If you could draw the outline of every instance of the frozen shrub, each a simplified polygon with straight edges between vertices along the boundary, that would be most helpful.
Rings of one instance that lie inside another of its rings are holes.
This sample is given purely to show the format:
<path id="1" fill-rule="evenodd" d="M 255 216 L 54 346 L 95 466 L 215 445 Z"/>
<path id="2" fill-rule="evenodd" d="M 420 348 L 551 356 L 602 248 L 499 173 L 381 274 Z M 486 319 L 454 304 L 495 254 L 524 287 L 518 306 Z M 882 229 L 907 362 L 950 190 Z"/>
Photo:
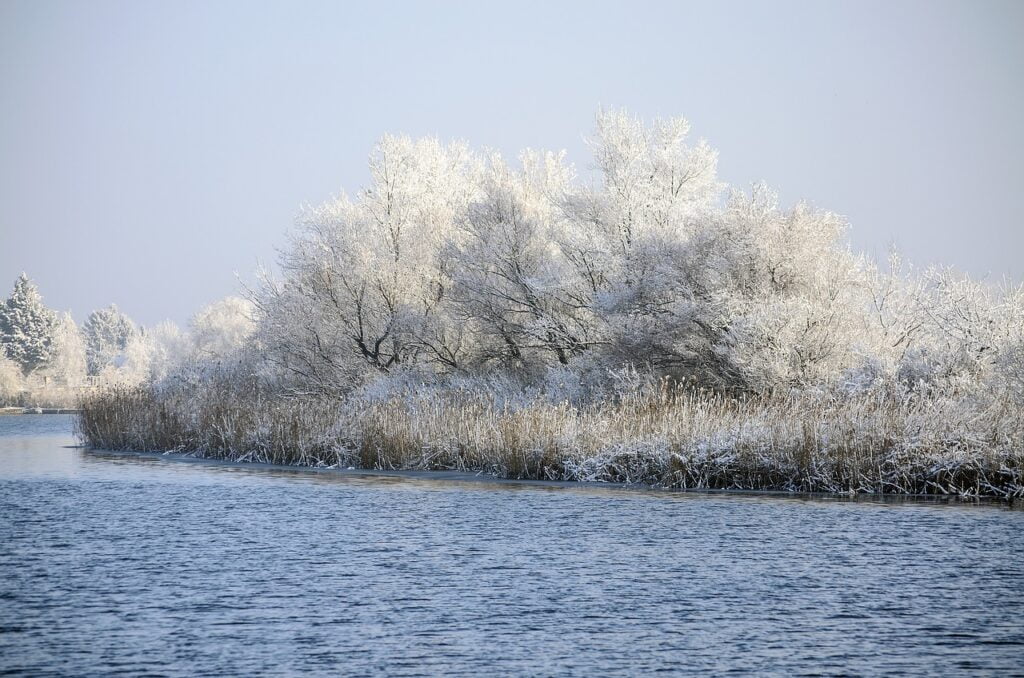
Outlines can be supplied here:
<path id="1" fill-rule="evenodd" d="M 6 358 L 0 357 L 0 405 L 14 405 L 20 403 L 20 397 L 25 389 L 25 381 L 20 366 L 12 360 Z"/>

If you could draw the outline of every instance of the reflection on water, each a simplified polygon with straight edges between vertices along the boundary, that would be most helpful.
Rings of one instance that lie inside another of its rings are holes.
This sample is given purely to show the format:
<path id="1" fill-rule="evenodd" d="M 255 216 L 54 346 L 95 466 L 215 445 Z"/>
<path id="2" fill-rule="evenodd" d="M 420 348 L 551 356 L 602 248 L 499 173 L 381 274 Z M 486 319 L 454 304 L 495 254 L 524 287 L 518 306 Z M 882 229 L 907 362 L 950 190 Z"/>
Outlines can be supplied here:
<path id="1" fill-rule="evenodd" d="M 75 448 L 68 416 L 0 417 L 0 672 L 72 674 L 248 675 L 262 673 L 628 675 L 663 669 L 679 672 L 828 673 L 1011 673 L 1020 669 L 1024 643 L 1024 512 L 997 507 L 692 494 L 529 483 L 464 482 L 464 476 L 313 473 L 90 452 Z"/>

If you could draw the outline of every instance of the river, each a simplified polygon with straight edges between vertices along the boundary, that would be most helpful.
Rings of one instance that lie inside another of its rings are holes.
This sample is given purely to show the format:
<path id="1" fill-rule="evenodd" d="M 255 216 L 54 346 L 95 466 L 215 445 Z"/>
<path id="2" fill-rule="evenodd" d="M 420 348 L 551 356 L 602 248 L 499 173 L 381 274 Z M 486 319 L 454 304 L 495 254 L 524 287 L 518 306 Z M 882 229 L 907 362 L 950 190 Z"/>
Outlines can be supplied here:
<path id="1" fill-rule="evenodd" d="M 318 473 L 105 453 L 77 448 L 70 415 L 0 416 L 0 673 L 27 675 L 285 675 L 299 673 L 375 675 L 632 675 L 663 671 L 684 674 L 1023 674 L 1024 665 L 1024 512 L 999 506 L 688 493 L 534 483 L 466 481 L 457 476 Z"/>

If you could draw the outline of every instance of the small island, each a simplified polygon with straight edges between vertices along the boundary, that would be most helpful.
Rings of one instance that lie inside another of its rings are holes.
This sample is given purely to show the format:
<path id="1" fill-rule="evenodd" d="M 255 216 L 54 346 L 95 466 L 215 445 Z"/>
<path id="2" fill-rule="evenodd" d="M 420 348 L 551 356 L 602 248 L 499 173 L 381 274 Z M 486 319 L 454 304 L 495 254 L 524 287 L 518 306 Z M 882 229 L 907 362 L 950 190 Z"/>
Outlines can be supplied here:
<path id="1" fill-rule="evenodd" d="M 516 161 L 433 138 L 383 137 L 371 156 L 369 187 L 303 212 L 274 273 L 264 272 L 259 285 L 197 313 L 190 334 L 168 325 L 137 333 L 114 307 L 90 318 L 94 385 L 80 393 L 80 435 L 89 446 L 113 450 L 182 451 L 203 457 L 306 466 L 479 471 L 507 478 L 624 482 L 676 488 L 1017 498 L 1024 496 L 1024 290 L 976 282 L 947 269 L 907 270 L 896 253 L 882 263 L 850 250 L 844 218 L 803 201 L 787 208 L 765 184 L 745 191 L 727 188 L 716 177 L 717 153 L 704 141 L 691 141 L 686 119 L 643 121 L 624 112 L 601 110 L 590 142 L 599 181 L 582 181 L 561 153 L 524 151 Z M 12 342 L 28 282 L 22 278 L 4 314 L 5 341 Z"/>

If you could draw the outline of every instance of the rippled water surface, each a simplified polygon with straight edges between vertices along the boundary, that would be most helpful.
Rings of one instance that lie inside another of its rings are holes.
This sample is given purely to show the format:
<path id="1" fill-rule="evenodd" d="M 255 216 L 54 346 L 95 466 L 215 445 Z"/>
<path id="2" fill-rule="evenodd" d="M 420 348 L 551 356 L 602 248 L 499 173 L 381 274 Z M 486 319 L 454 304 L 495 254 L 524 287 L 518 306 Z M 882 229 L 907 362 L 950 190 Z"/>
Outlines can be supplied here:
<path id="1" fill-rule="evenodd" d="M 84 451 L 73 447 L 70 416 L 0 416 L 0 673 L 58 675 L 451 674 L 597 675 L 653 672 L 791 674 L 1021 674 L 1024 670 L 1024 512 L 991 506 L 900 504 L 692 494 L 258 469 Z"/>

